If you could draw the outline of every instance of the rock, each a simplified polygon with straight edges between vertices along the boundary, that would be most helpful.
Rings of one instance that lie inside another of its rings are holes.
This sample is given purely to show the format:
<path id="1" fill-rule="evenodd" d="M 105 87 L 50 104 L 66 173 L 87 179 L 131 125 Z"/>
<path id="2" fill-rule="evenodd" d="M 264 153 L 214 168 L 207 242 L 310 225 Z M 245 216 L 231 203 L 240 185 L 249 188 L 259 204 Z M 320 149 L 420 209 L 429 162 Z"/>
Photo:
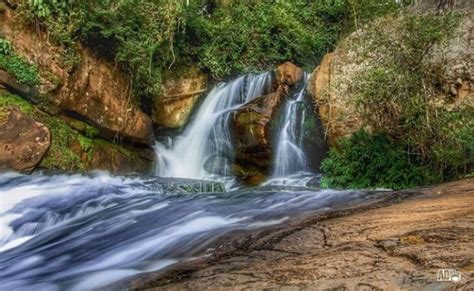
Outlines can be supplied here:
<path id="1" fill-rule="evenodd" d="M 250 163 L 262 167 L 267 167 L 271 165 L 272 159 L 271 139 L 270 134 L 270 122 L 279 105 L 284 97 L 284 93 L 281 88 L 280 90 L 271 94 L 253 99 L 252 101 L 240 108 L 234 113 L 233 126 L 235 137 L 236 155 L 236 159 L 245 163 Z"/>
<path id="2" fill-rule="evenodd" d="M 152 171 L 154 163 L 154 154 L 152 150 L 148 148 L 140 149 L 117 145 L 104 141 L 100 142 L 93 142 L 86 152 L 84 149 L 78 142 L 71 144 L 71 148 L 79 157 L 84 165 L 85 170 L 102 170 L 107 171 L 113 174 L 127 174 L 134 173 L 147 174 Z"/>
<path id="3" fill-rule="evenodd" d="M 339 43 L 335 51 L 324 56 L 323 60 L 313 73 L 308 83 L 308 92 L 312 95 L 326 132 L 326 137 L 331 146 L 336 146 L 341 138 L 347 137 L 363 127 L 370 132 L 371 128 L 365 127 L 358 114 L 350 87 L 355 79 L 379 61 L 373 51 L 369 53 L 366 48 L 356 45 L 357 41 L 366 37 L 370 37 L 365 30 L 361 29 L 353 33 Z M 474 88 L 472 80 L 474 73 L 471 44 L 474 39 L 474 32 L 472 28 L 474 24 L 472 13 L 463 17 L 458 28 L 453 32 L 450 40 L 444 45 L 434 46 L 426 57 L 426 61 L 432 63 L 433 67 L 439 67 L 439 88 L 443 88 L 443 92 L 439 92 L 439 96 L 433 96 L 433 104 L 437 104 L 454 109 L 464 104 L 474 106 Z M 402 16 L 394 19 L 388 17 L 375 20 L 374 25 L 381 25 L 381 29 L 385 30 L 394 38 L 401 37 L 391 30 L 390 25 L 395 25 L 403 20 Z M 420 1 L 415 7 L 421 7 L 432 8 L 436 1 Z M 466 3 L 473 1 L 461 1 L 457 4 Z"/>
<path id="4" fill-rule="evenodd" d="M 157 177 L 148 180 L 144 183 L 149 189 L 149 190 L 154 192 L 163 193 L 183 194 L 196 193 L 211 192 L 222 193 L 226 192 L 224 184 L 220 182 L 203 180 L 192 179 L 174 178 L 169 178 Z"/>
<path id="5" fill-rule="evenodd" d="M 117 134 L 131 142 L 151 145 L 154 141 L 153 135 L 152 122 L 149 116 L 142 112 L 137 106 L 132 104 L 131 99 L 132 98 L 127 79 L 114 69 L 112 65 L 102 60 L 95 58 L 87 50 L 83 50 L 82 63 L 71 77 L 67 80 L 67 84 L 60 89 L 59 96 L 52 97 L 56 105 L 64 110 L 75 112 L 84 117 L 87 121 L 91 122 L 99 128 L 104 136 L 112 138 Z"/>
<path id="6" fill-rule="evenodd" d="M 182 128 L 187 122 L 196 102 L 199 98 L 207 89 L 208 79 L 207 81 L 207 76 L 195 68 L 192 68 L 178 76 L 173 76 L 173 75 L 165 77 L 163 88 L 163 95 L 155 97 L 153 114 L 152 115 L 153 120 L 158 126 L 166 128 Z"/>
<path id="7" fill-rule="evenodd" d="M 293 86 L 299 83 L 303 77 L 304 71 L 300 68 L 290 62 L 285 62 L 276 69 L 276 82 L 279 87 L 281 87 L 285 88 L 285 93 L 288 94 L 288 90 L 289 86 Z"/>
<path id="8" fill-rule="evenodd" d="M 0 85 L 2 86 L 10 92 L 19 95 L 33 103 L 38 103 L 37 97 L 38 93 L 36 89 L 32 87 L 19 83 L 15 78 L 5 71 L 1 69 L 0 70 Z"/>
<path id="9" fill-rule="evenodd" d="M 26 115 L 17 109 L 12 109 L 8 112 L 0 112 L 0 118 L 2 115 L 6 116 L 5 120 L 0 119 L 0 169 L 11 169 L 21 171 L 30 171 L 39 163 L 49 148 L 51 140 L 49 131 L 45 125 Z"/>
<path id="10" fill-rule="evenodd" d="M 151 118 L 140 110 L 138 106 L 133 103 L 128 78 L 117 70 L 113 65 L 96 57 L 88 50 L 82 47 L 78 47 L 80 64 L 73 66 L 66 65 L 64 61 L 64 53 L 62 48 L 51 44 L 45 34 L 34 30 L 18 21 L 14 11 L 8 8 L 0 17 L 0 34 L 11 41 L 18 53 L 29 60 L 33 60 L 39 67 L 41 83 L 39 87 L 39 93 L 51 103 L 60 109 L 92 124 L 101 130 L 101 135 L 110 139 L 121 137 L 130 143 L 137 143 L 149 145 L 153 144 L 153 131 Z"/>
<path id="11" fill-rule="evenodd" d="M 321 121 L 326 130 L 326 137 L 330 146 L 336 146 L 340 139 L 349 135 L 361 128 L 361 123 L 356 113 L 347 96 L 343 95 L 338 95 L 333 89 L 331 85 L 336 74 L 343 71 L 344 62 L 341 59 L 341 52 L 337 50 L 335 52 L 326 54 L 323 58 L 320 64 L 313 72 L 307 86 L 308 93 L 314 98 Z"/>

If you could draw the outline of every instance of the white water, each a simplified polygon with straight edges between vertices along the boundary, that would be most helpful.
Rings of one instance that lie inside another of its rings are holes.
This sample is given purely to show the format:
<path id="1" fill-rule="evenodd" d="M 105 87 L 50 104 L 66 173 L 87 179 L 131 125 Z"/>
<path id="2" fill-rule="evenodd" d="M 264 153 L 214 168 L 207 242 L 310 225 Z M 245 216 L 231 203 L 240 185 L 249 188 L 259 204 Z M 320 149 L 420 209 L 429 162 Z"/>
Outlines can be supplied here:
<path id="1" fill-rule="evenodd" d="M 158 166 L 157 175 L 164 177 L 198 178 L 212 178 L 212 175 L 204 169 L 204 164 L 208 158 L 214 155 L 221 155 L 228 156 L 233 152 L 231 137 L 229 129 L 229 118 L 234 110 L 256 97 L 262 96 L 266 88 L 271 87 L 271 71 L 257 75 L 249 74 L 227 83 L 221 83 L 214 88 L 205 98 L 193 120 L 181 135 L 172 141 L 171 147 L 168 147 L 161 143 L 157 143 L 156 148 L 158 159 Z M 227 165 L 221 165 L 224 169 Z"/>
<path id="2" fill-rule="evenodd" d="M 302 127 L 304 123 L 305 116 L 304 103 L 304 96 L 307 82 L 309 78 L 309 74 L 304 73 L 304 86 L 293 96 L 293 100 L 287 101 L 285 105 L 283 123 L 276 149 L 276 152 L 274 160 L 274 168 L 272 178 L 284 178 L 295 173 L 308 171 L 307 159 L 302 147 L 303 138 L 302 133 Z"/>
<path id="3" fill-rule="evenodd" d="M 115 177 L 105 173 L 98 173 L 91 175 L 27 175 L 0 173 L 0 219 L 4 222 L 0 246 L 0 290 L 89 290 L 106 286 L 117 281 L 123 280 L 141 273 L 156 271 L 173 264 L 209 254 L 206 250 L 213 246 L 211 242 L 232 230 L 248 230 L 283 223 L 292 216 L 328 211 L 356 203 L 365 203 L 377 198 L 366 193 L 328 190 L 315 191 L 305 188 L 287 188 L 270 186 L 223 193 L 176 194 L 159 191 L 152 185 L 155 178 L 137 178 Z"/>
<path id="4" fill-rule="evenodd" d="M 366 203 L 368 198 L 365 193 L 310 189 L 293 186 L 305 185 L 314 179 L 314 174 L 304 172 L 307 168 L 305 155 L 301 149 L 301 125 L 304 121 L 304 111 L 300 110 L 304 96 L 304 87 L 284 104 L 284 118 L 275 156 L 275 168 L 272 179 L 262 187 L 238 190 L 226 193 L 204 193 L 197 195 L 180 195 L 165 192 L 149 186 L 147 178 L 116 177 L 103 173 L 86 176 L 80 175 L 28 176 L 12 173 L 0 174 L 0 290 L 79 290 L 99 288 L 141 273 L 159 270 L 175 263 L 205 255 L 205 250 L 216 239 L 229 231 L 254 229 L 282 223 L 294 215 L 309 211 L 313 213 L 329 211 L 351 203 Z M 159 167 L 156 174 L 162 176 L 212 179 L 216 176 L 206 171 L 203 164 L 216 154 L 232 158 L 233 147 L 229 127 L 229 119 L 233 111 L 254 98 L 263 95 L 271 83 L 271 72 L 257 75 L 246 75 L 228 83 L 219 84 L 209 94 L 182 135 L 174 139 L 169 148 L 162 144 L 157 144 Z M 225 161 L 221 166 L 225 170 L 228 165 Z"/>

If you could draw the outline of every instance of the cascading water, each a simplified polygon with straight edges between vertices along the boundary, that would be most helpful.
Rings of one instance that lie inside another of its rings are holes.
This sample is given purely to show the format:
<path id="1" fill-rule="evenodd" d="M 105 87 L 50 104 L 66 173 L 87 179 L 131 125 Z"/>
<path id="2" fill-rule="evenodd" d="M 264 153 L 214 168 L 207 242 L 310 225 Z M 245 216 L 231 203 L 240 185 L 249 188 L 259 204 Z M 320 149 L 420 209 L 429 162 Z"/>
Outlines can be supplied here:
<path id="1" fill-rule="evenodd" d="M 305 73 L 303 78 L 304 82 L 304 86 L 294 94 L 293 99 L 286 102 L 284 110 L 284 115 L 283 124 L 277 144 L 274 162 L 274 170 L 272 176 L 274 178 L 283 178 L 299 172 L 304 172 L 308 170 L 308 168 L 306 156 L 302 148 L 303 137 L 301 128 L 304 123 L 305 116 L 304 97 L 307 80 L 309 79 L 309 75 Z"/>
<path id="2" fill-rule="evenodd" d="M 154 182 L 143 178 L 116 177 L 103 173 L 86 176 L 80 175 L 24 175 L 13 173 L 0 174 L 0 198 L 2 202 L 0 210 L 0 290 L 89 290 L 103 287 L 118 281 L 126 281 L 139 274 L 160 270 L 173 264 L 204 255 L 215 240 L 224 234 L 238 230 L 249 230 L 278 224 L 297 214 L 302 215 L 307 212 L 322 213 L 343 207 L 348 204 L 352 206 L 377 199 L 368 193 L 326 190 L 317 191 L 305 189 L 281 188 L 242 189 L 227 193 L 173 194 L 152 186 Z"/>
<path id="3" fill-rule="evenodd" d="M 24 175 L 13 173 L 0 174 L 0 290 L 36 289 L 41 290 L 79 290 L 100 288 L 142 273 L 160 270 L 170 265 L 203 255 L 216 239 L 230 231 L 255 229 L 280 223 L 292 216 L 307 212 L 320 213 L 377 199 L 366 193 L 345 191 L 317 190 L 287 185 L 304 185 L 313 175 L 300 176 L 299 172 L 307 170 L 306 159 L 302 149 L 302 125 L 305 119 L 303 101 L 305 84 L 299 84 L 303 87 L 284 103 L 282 124 L 276 148 L 273 179 L 262 187 L 236 189 L 226 193 L 205 192 L 198 194 L 175 192 L 175 186 L 166 188 L 153 186 L 159 178 L 117 177 L 102 173 L 87 175 Z M 157 142 L 159 166 L 156 173 L 163 177 L 208 178 L 219 169 L 219 179 L 229 174 L 229 166 L 232 161 L 233 147 L 229 121 L 234 110 L 269 91 L 272 73 L 268 72 L 257 75 L 246 75 L 228 83 L 219 84 L 208 94 L 182 135 L 171 141 L 168 146 Z M 194 181 L 173 178 L 174 183 L 202 183 Z M 202 191 L 215 191 L 223 187 L 204 187 Z M 218 157 L 226 157 L 222 162 Z"/>
<path id="4" fill-rule="evenodd" d="M 186 128 L 184 133 L 171 142 L 171 146 L 167 146 L 161 143 L 157 143 L 156 148 L 158 155 L 158 166 L 157 175 L 165 177 L 204 178 L 209 178 L 209 172 L 204 169 L 204 165 L 207 160 L 213 156 L 218 155 L 223 155 L 227 157 L 233 152 L 232 147 L 231 135 L 229 129 L 229 118 L 234 110 L 256 97 L 261 96 L 268 87 L 271 86 L 271 71 L 257 75 L 251 74 L 240 77 L 228 83 L 222 83 L 216 86 L 205 98 L 193 120 Z M 222 171 L 226 172 L 230 163 L 225 163 L 220 165 Z"/>

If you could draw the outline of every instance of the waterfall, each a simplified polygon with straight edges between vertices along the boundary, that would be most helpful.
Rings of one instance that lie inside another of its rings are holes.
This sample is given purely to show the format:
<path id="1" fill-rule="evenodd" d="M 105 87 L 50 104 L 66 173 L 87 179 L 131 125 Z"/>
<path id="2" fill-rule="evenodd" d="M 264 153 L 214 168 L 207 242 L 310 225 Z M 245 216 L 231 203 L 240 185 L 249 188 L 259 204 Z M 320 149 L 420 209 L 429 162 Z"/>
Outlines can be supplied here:
<path id="1" fill-rule="evenodd" d="M 203 168 L 206 161 L 214 156 L 220 155 L 232 160 L 231 153 L 233 152 L 231 136 L 229 129 L 229 119 L 233 111 L 254 98 L 263 95 L 266 89 L 271 86 L 272 72 L 266 72 L 258 75 L 252 74 L 245 75 L 227 83 L 220 83 L 206 96 L 204 101 L 200 106 L 193 120 L 186 128 L 182 135 L 178 136 L 168 145 L 157 143 L 156 148 L 158 163 L 157 175 L 165 177 L 206 178 L 211 174 Z M 230 161 L 225 161 L 220 166 L 225 174 L 229 174 Z"/>
<path id="2" fill-rule="evenodd" d="M 306 84 L 309 78 L 309 74 L 305 73 L 304 76 L 304 85 L 294 94 L 292 99 L 286 102 L 284 110 L 284 117 L 281 130 L 276 148 L 276 152 L 274 162 L 273 178 L 281 178 L 300 172 L 304 172 L 308 170 L 307 160 L 304 152 L 302 148 L 303 136 L 302 126 L 303 126 L 305 119 L 304 97 L 305 95 Z"/>

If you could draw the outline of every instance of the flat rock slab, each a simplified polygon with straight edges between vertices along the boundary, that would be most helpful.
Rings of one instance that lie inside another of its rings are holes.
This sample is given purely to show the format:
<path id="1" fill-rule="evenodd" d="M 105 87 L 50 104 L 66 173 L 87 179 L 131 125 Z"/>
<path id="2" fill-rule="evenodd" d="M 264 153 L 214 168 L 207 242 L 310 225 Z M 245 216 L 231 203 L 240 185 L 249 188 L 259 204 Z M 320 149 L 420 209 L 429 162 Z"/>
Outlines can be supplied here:
<path id="1" fill-rule="evenodd" d="M 50 133 L 47 127 L 41 123 L 17 109 L 11 109 L 9 112 L 0 114 L 7 115 L 4 121 L 0 120 L 0 169 L 11 169 L 21 171 L 28 171 L 33 169 L 41 160 L 47 151 L 50 145 L 51 139 Z"/>
<path id="2" fill-rule="evenodd" d="M 474 178 L 414 191 L 423 195 L 415 195 L 401 201 L 394 199 L 389 203 L 325 217 L 310 217 L 283 227 L 277 227 L 252 233 L 238 233 L 217 245 L 212 258 L 192 261 L 155 275 L 135 280 L 131 288 L 154 290 L 307 290 L 473 290 L 474 284 Z M 438 269 L 456 269 L 463 277 L 460 282 L 438 281 Z M 395 192 L 391 195 L 403 196 L 403 193 Z"/>

